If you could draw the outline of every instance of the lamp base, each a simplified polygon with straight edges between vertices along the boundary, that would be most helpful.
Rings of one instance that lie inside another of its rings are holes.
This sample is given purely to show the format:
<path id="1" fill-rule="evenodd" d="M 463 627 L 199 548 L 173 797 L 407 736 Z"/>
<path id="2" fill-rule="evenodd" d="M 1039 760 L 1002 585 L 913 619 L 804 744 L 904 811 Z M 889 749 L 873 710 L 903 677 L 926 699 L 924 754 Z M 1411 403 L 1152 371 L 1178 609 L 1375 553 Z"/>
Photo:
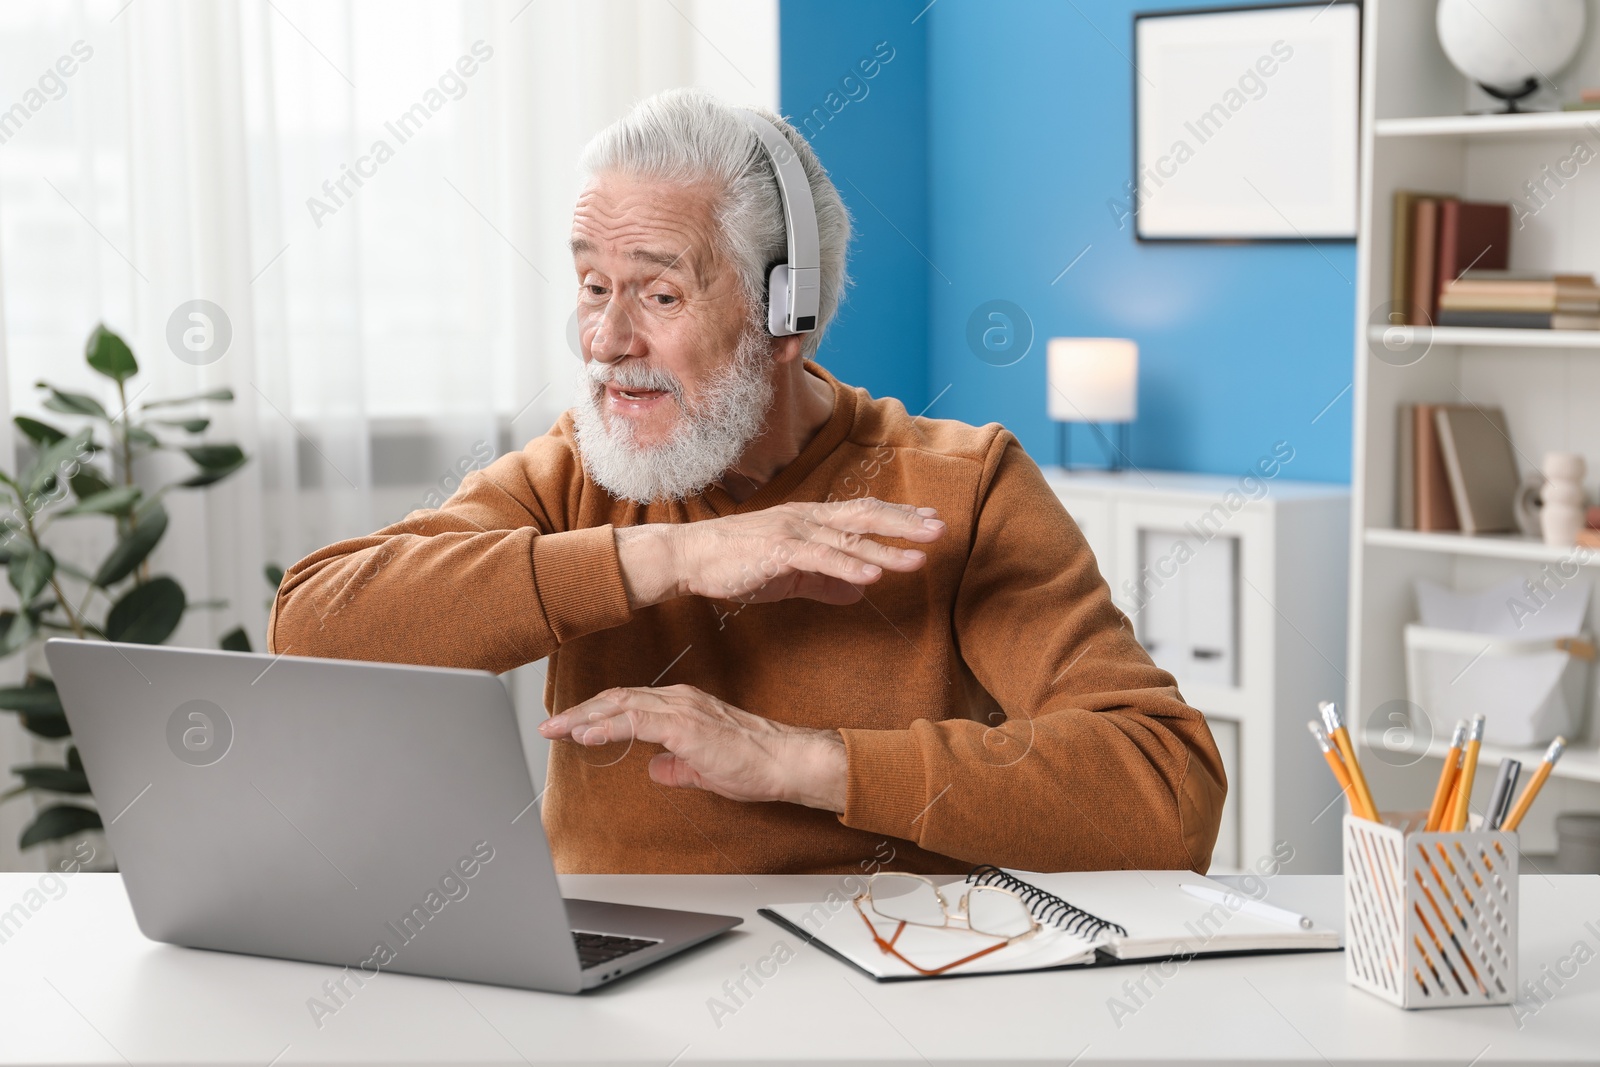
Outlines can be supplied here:
<path id="1" fill-rule="evenodd" d="M 1101 442 L 1101 451 L 1105 458 L 1104 466 L 1085 466 L 1074 467 L 1071 461 L 1070 432 L 1072 424 L 1067 422 L 1058 422 L 1058 464 L 1062 470 L 1098 470 L 1116 472 L 1128 469 L 1132 466 L 1128 456 L 1130 440 L 1130 424 L 1125 422 L 1113 423 L 1116 440 L 1112 440 L 1100 423 L 1086 423 L 1096 432 Z"/>

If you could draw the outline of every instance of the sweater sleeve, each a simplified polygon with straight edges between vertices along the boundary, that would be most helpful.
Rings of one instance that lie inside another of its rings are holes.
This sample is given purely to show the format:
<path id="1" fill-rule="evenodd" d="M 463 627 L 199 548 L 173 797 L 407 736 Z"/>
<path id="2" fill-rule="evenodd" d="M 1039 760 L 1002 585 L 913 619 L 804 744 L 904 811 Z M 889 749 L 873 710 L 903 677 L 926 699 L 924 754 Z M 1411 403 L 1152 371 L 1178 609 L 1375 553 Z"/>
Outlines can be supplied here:
<path id="1" fill-rule="evenodd" d="M 369 535 L 338 542 L 301 559 L 284 574 L 268 623 L 268 650 L 279 653 L 505 671 L 547 656 L 565 641 L 626 622 L 631 617 L 611 525 L 566 530 L 564 508 L 544 502 L 562 497 L 559 472 L 540 462 L 541 441 L 520 452 L 505 455 L 485 469 L 467 474 L 457 492 L 439 508 L 413 511 L 401 521 Z"/>
<path id="2" fill-rule="evenodd" d="M 1208 869 L 1227 785 L 1218 752 L 1202 714 L 1184 703 L 1170 674 L 1155 666 L 1135 638 L 1130 621 L 1115 605 L 1083 535 L 1012 435 L 1001 432 L 987 458 L 967 565 L 955 601 L 954 624 L 963 661 L 1001 710 L 989 721 L 917 719 L 908 730 L 843 730 L 849 764 L 844 824 L 913 841 L 923 848 L 965 861 L 1039 871 L 1083 869 Z"/>

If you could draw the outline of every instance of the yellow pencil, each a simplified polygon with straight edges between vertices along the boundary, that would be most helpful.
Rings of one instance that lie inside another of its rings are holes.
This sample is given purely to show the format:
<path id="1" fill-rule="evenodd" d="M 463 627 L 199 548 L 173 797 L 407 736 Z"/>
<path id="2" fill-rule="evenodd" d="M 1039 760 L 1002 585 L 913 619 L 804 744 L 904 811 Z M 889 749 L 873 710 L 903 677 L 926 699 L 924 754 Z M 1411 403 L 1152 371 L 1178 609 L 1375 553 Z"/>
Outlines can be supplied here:
<path id="1" fill-rule="evenodd" d="M 1380 822 L 1378 812 L 1358 761 L 1341 713 L 1336 702 L 1324 701 L 1318 704 L 1329 737 L 1337 747 L 1350 777 L 1358 814 L 1371 821 Z"/>
<path id="2" fill-rule="evenodd" d="M 1350 804 L 1353 812 L 1360 814 L 1353 790 L 1351 780 L 1340 755 L 1327 735 L 1322 725 L 1313 719 L 1307 723 L 1308 728 L 1322 752 L 1341 790 Z"/>
<path id="3" fill-rule="evenodd" d="M 1465 720 L 1458 720 L 1453 731 L 1449 747 L 1430 808 L 1425 828 L 1429 833 L 1438 830 L 1453 797 L 1453 790 L 1467 727 Z"/>
<path id="4" fill-rule="evenodd" d="M 1543 760 L 1500 828 L 1508 832 L 1515 831 L 1563 752 L 1566 742 L 1565 737 L 1557 737 L 1550 745 Z"/>
<path id="5" fill-rule="evenodd" d="M 1470 806 L 1470 802 L 1484 729 L 1485 717 L 1480 714 L 1474 716 L 1468 732 L 1467 741 L 1462 757 L 1461 771 L 1455 789 L 1455 802 L 1450 816 L 1443 827 L 1453 832 L 1460 832 L 1466 828 Z"/>

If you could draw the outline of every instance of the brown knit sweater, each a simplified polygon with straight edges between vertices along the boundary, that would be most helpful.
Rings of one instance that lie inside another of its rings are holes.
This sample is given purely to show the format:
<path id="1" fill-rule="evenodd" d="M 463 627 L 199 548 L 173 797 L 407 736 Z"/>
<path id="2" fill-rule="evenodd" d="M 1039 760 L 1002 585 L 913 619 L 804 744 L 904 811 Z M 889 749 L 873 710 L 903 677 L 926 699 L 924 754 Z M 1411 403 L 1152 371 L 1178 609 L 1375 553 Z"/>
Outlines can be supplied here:
<path id="1" fill-rule="evenodd" d="M 268 626 L 274 652 L 504 671 L 549 656 L 546 706 L 563 710 L 609 687 L 692 684 L 736 706 L 786 724 L 840 730 L 848 758 L 847 808 L 842 815 L 785 803 L 751 804 L 652 783 L 646 769 L 657 744 L 553 745 L 543 815 L 559 869 L 567 872 L 838 873 L 878 866 L 953 873 L 982 862 L 1039 871 L 1097 868 L 1208 868 L 1226 786 L 1220 758 L 1202 715 L 1184 703 L 1170 675 L 1153 665 L 1115 605 L 1083 536 L 1012 435 L 995 423 L 983 427 L 910 416 L 900 403 L 842 385 L 813 363 L 806 366 L 835 388 L 833 415 L 792 464 L 742 504 L 715 487 L 688 501 L 642 505 L 617 500 L 586 478 L 566 414 L 551 431 L 467 477 L 445 506 L 313 553 L 286 573 Z M 948 528 L 916 573 L 887 573 L 854 606 L 833 606 L 802 599 L 752 605 L 685 597 L 633 612 L 625 595 L 612 529 L 642 523 L 688 523 L 790 502 L 865 497 L 936 507 Z"/>

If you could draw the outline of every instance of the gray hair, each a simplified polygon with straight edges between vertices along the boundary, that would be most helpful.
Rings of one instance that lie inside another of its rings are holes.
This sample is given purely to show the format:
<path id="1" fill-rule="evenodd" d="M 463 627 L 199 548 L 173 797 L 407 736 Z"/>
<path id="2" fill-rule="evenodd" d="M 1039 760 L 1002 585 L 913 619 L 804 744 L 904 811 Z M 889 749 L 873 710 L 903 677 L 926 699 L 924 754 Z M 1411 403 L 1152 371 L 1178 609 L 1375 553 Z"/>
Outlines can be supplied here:
<path id="1" fill-rule="evenodd" d="M 772 163 L 751 128 L 739 118 L 734 107 L 697 88 L 677 88 L 660 92 L 636 104 L 626 115 L 597 134 L 584 149 L 580 164 L 589 176 L 610 172 L 685 184 L 710 181 L 723 192 L 715 209 L 722 252 L 734 263 L 750 307 L 764 307 L 769 267 L 786 259 L 786 239 L 781 200 Z M 849 282 L 845 267 L 852 222 L 841 197 L 810 145 L 789 121 L 763 108 L 750 108 L 776 125 L 793 147 L 809 178 L 821 243 L 818 329 L 804 336 L 802 352 L 812 358 Z"/>

